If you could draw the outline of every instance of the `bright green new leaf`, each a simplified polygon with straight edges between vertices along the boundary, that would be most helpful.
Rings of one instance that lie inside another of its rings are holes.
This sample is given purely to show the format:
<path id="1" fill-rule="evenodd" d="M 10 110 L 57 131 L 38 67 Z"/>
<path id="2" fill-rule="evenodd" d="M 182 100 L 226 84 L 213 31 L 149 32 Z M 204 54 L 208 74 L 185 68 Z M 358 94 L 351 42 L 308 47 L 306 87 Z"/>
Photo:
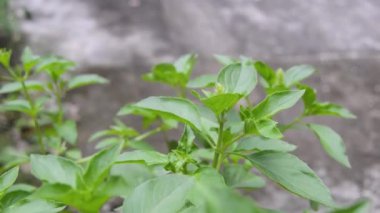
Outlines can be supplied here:
<path id="1" fill-rule="evenodd" d="M 314 67 L 313 67 L 309 65 L 298 65 L 290 68 L 286 71 L 284 77 L 285 85 L 288 87 L 293 85 L 305 79 L 313 74 L 315 70 Z"/>
<path id="2" fill-rule="evenodd" d="M 73 188 L 77 188 L 81 183 L 81 177 L 83 172 L 81 168 L 74 162 L 68 159 L 62 157 L 51 155 L 35 155 L 34 153 L 31 157 L 31 170 L 32 174 L 42 181 L 45 181 L 49 183 L 58 183 L 65 184 Z"/>
<path id="3" fill-rule="evenodd" d="M 95 74 L 82 74 L 84 75 L 79 75 L 69 80 L 68 85 L 68 89 L 70 90 L 85 86 L 89 85 L 98 84 L 105 84 L 109 82 L 106 78 L 100 76 Z"/>
<path id="4" fill-rule="evenodd" d="M 315 174 L 313 170 L 308 167 L 307 164 L 302 161 L 295 156 L 284 152 L 262 151 L 248 156 L 247 159 L 263 174 L 287 190 L 299 196 L 322 204 L 330 207 L 335 206 L 329 191 L 320 178 Z"/>
<path id="5" fill-rule="evenodd" d="M 12 83 L 3 84 L 1 88 L 0 89 L 0 94 L 4 94 L 8 93 L 17 92 L 22 90 L 22 84 L 19 82 L 10 82 Z M 31 81 L 26 81 L 25 84 L 26 88 L 30 91 L 37 90 L 39 91 L 44 90 L 44 86 L 41 82 L 35 81 L 29 80 Z"/>
<path id="6" fill-rule="evenodd" d="M 191 88 L 195 89 L 200 88 L 204 88 L 213 86 L 217 80 L 217 75 L 213 74 L 206 74 L 195 78 L 195 79 L 190 80 L 187 84 L 187 88 Z"/>
<path id="7" fill-rule="evenodd" d="M 304 107 L 305 105 L 305 110 L 308 110 L 317 100 L 317 95 L 316 90 L 307 85 L 302 84 L 298 84 L 297 87 L 299 89 L 305 90 L 305 92 L 302 98 L 303 99 Z"/>
<path id="8" fill-rule="evenodd" d="M 105 177 L 108 174 L 111 167 L 112 166 L 119 155 L 121 148 L 120 144 L 118 144 L 111 147 L 105 149 L 97 153 L 93 156 L 92 157 L 88 165 L 83 177 L 86 185 L 93 186 L 97 186 Z"/>
<path id="9" fill-rule="evenodd" d="M 6 69 L 10 67 L 10 63 L 12 52 L 11 50 L 0 49 L 0 64 L 2 64 Z"/>
<path id="10" fill-rule="evenodd" d="M 290 91 L 285 91 L 277 92 L 272 94 L 266 98 L 261 102 L 252 110 L 252 114 L 253 114 L 255 119 L 258 120 L 264 118 L 271 117 L 277 113 L 281 111 L 289 108 L 295 105 L 297 101 L 301 98 L 304 93 L 304 90 L 288 90 Z"/>
<path id="11" fill-rule="evenodd" d="M 125 163 L 143 163 L 147 165 L 157 165 L 159 164 L 164 165 L 168 163 L 168 158 L 167 156 L 156 151 L 146 150 L 136 150 L 134 151 L 124 152 L 117 158 L 116 163 L 124 164 Z"/>
<path id="12" fill-rule="evenodd" d="M 346 150 L 342 139 L 339 134 L 337 134 L 334 130 L 327 126 L 315 124 L 308 124 L 308 126 L 316 135 L 319 139 L 321 143 L 323 148 L 330 157 L 331 157 L 340 163 L 347 167 L 350 167 L 350 164 L 348 158 L 346 154 Z"/>
<path id="13" fill-rule="evenodd" d="M 56 126 L 57 131 L 58 133 L 64 140 L 73 145 L 77 142 L 77 126 L 75 121 L 71 120 L 68 120 L 63 123 L 59 125 Z"/>
<path id="14" fill-rule="evenodd" d="M 177 174 L 170 174 L 168 175 L 164 175 L 147 181 L 135 188 L 131 195 L 125 199 L 123 206 L 123 212 L 126 213 L 132 212 L 135 213 L 157 213 L 161 212 L 170 213 L 175 213 L 179 211 L 186 203 L 186 199 L 189 192 L 194 184 L 194 179 L 188 176 L 181 175 Z"/>
<path id="15" fill-rule="evenodd" d="M 16 180 L 18 175 L 19 168 L 18 167 L 14 167 L 16 168 L 13 168 L 4 173 L 0 176 L 0 196 L 1 198 L 1 194 L 5 191 L 10 187 L 11 187 Z"/>
<path id="16" fill-rule="evenodd" d="M 185 87 L 188 80 L 188 78 L 185 73 L 181 73 L 177 71 L 174 65 L 167 63 L 162 63 L 164 64 L 159 64 L 153 67 L 152 71 L 151 72 L 144 75 L 143 78 L 144 80 L 154 82 L 158 82 L 166 84 L 175 87 Z"/>
<path id="17" fill-rule="evenodd" d="M 271 139 L 262 137 L 250 136 L 251 137 L 246 137 L 238 141 L 238 144 L 235 150 L 235 151 L 242 152 L 252 153 L 252 152 L 269 150 L 283 152 L 288 152 L 296 150 L 296 146 L 288 143 L 284 141 L 276 139 Z"/>
<path id="18" fill-rule="evenodd" d="M 256 175 L 251 171 L 248 171 L 250 170 L 243 167 L 245 166 L 241 165 L 231 165 L 233 164 L 224 166 L 224 169 L 222 173 L 226 182 L 227 185 L 234 188 L 261 188 L 265 186 L 265 180 L 262 178 Z"/>
<path id="19" fill-rule="evenodd" d="M 257 82 L 257 74 L 256 70 L 254 66 L 250 60 L 243 59 L 241 63 L 236 63 L 225 66 L 220 72 L 217 80 L 224 88 L 224 93 L 234 93 L 239 94 L 243 96 L 250 94 L 255 87 Z"/>
<path id="20" fill-rule="evenodd" d="M 201 101 L 205 106 L 211 109 L 214 113 L 218 115 L 222 113 L 223 112 L 229 111 L 240 99 L 242 96 L 239 94 L 235 94 L 228 93 L 224 94 L 218 94 L 213 96 L 202 98 Z"/>
<path id="21" fill-rule="evenodd" d="M 150 97 L 142 100 L 133 106 L 152 111 L 160 115 L 168 116 L 174 119 L 185 123 L 198 130 L 202 129 L 201 124 L 200 118 L 200 114 L 197 106 L 188 100 L 180 98 L 158 96 L 154 97 Z"/>

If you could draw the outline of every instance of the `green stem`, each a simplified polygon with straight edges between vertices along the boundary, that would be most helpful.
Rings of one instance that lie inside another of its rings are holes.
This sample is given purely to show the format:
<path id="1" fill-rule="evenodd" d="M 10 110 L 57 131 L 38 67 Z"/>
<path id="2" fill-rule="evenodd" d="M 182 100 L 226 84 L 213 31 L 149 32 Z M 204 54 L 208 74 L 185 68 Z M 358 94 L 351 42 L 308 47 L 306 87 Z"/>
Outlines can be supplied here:
<path id="1" fill-rule="evenodd" d="M 219 124 L 218 135 L 217 147 L 216 147 L 214 155 L 213 162 L 212 166 L 217 170 L 219 170 L 221 166 L 223 158 L 223 155 L 222 151 L 223 147 L 223 140 L 224 122 L 224 111 L 220 116 L 218 120 Z"/>
<path id="2" fill-rule="evenodd" d="M 289 129 L 296 125 L 297 124 L 302 122 L 302 119 L 306 116 L 302 115 L 296 118 L 291 122 L 283 127 L 282 130 L 284 132 Z"/>
<path id="3" fill-rule="evenodd" d="M 145 133 L 138 136 L 132 139 L 132 140 L 136 141 L 140 141 L 146 138 L 151 136 L 152 135 L 157 133 L 163 130 L 164 129 L 161 125 L 161 127 L 158 127 L 152 130 L 145 132 Z"/>
<path id="4" fill-rule="evenodd" d="M 42 140 L 42 133 L 40 125 L 38 121 L 38 115 L 34 113 L 31 116 L 32 119 L 34 123 L 37 135 L 39 147 L 40 147 L 40 152 L 45 154 L 46 150 Z M 35 104 L 28 91 L 26 87 L 24 79 L 21 80 L 22 90 L 23 92 L 32 109 L 34 110 L 35 106 Z"/>

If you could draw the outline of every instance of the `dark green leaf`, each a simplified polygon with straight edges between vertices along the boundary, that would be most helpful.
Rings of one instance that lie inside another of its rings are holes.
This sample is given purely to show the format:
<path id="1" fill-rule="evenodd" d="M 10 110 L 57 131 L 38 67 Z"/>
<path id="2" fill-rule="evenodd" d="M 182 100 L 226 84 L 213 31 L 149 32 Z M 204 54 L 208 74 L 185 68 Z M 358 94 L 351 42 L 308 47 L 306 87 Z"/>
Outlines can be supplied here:
<path id="1" fill-rule="evenodd" d="M 295 156 L 284 152 L 262 151 L 248 156 L 247 159 L 261 172 L 266 176 L 287 190 L 302 197 L 322 204 L 330 207 L 335 206 L 328 188 L 324 185 L 321 179 L 302 161 Z"/>
<path id="2" fill-rule="evenodd" d="M 342 139 L 339 134 L 337 134 L 334 130 L 327 126 L 315 124 L 308 124 L 308 126 L 316 135 L 319 139 L 321 143 L 323 148 L 328 155 L 343 165 L 350 168 L 350 164 L 348 158 L 346 154 L 346 150 Z"/>

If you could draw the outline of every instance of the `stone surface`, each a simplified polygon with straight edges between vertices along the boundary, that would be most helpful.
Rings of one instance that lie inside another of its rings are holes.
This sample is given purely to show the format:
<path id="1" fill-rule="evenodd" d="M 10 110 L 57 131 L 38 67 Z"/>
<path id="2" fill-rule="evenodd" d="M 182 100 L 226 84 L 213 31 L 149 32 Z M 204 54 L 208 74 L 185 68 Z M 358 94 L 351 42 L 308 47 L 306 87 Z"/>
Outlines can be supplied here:
<path id="1" fill-rule="evenodd" d="M 81 0 L 13 0 L 12 5 L 15 10 L 25 9 L 32 15 L 30 20 L 20 18 L 19 26 L 26 39 L 26 43 L 39 53 L 49 53 L 58 54 L 78 62 L 80 72 L 96 72 L 110 79 L 112 84 L 102 87 L 89 87 L 71 95 L 68 99 L 80 106 L 80 126 L 83 131 L 80 139 L 85 140 L 93 131 L 101 129 L 110 124 L 115 113 L 125 102 L 137 100 L 142 97 L 159 93 L 170 94 L 170 89 L 152 85 L 143 84 L 138 76 L 149 70 L 151 65 L 160 61 L 171 60 L 183 53 L 194 52 L 199 54 L 200 60 L 195 73 L 216 72 L 219 66 L 211 59 L 214 53 L 249 56 L 266 60 L 276 67 L 288 67 L 294 64 L 307 63 L 316 66 L 321 73 L 309 81 L 319 89 L 321 99 L 334 101 L 346 105 L 358 116 L 358 120 L 319 119 L 315 121 L 331 124 L 345 139 L 353 168 L 349 170 L 340 167 L 323 153 L 319 144 L 310 134 L 292 132 L 288 135 L 291 141 L 299 146 L 297 154 L 321 175 L 339 202 L 348 203 L 362 196 L 372 198 L 374 212 L 380 211 L 380 132 L 380 29 L 377 24 L 380 19 L 380 2 L 376 0 L 338 0 L 334 1 L 324 0 L 311 1 L 291 0 L 286 1 L 232 0 L 187 1 L 183 0 Z M 272 207 L 277 207 L 289 212 L 299 212 L 308 203 L 292 196 L 272 186 L 253 195 L 263 204 Z"/>

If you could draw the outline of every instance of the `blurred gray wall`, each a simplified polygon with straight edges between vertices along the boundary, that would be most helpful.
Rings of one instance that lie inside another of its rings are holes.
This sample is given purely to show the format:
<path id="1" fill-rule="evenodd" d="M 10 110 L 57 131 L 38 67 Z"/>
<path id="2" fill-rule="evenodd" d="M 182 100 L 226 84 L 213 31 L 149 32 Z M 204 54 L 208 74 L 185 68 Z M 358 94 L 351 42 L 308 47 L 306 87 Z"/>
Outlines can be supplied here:
<path id="1" fill-rule="evenodd" d="M 310 134 L 295 132 L 289 134 L 289 140 L 299 146 L 297 154 L 322 176 L 338 202 L 345 203 L 351 202 L 361 197 L 368 197 L 372 199 L 374 211 L 380 211 L 380 26 L 380 0 L 317 0 L 313 1 L 291 0 L 193 0 L 12 0 L 12 6 L 15 11 L 28 11 L 28 19 L 19 16 L 19 28 L 27 44 L 39 54 L 57 54 L 79 62 L 79 72 L 96 72 L 112 80 L 108 86 L 99 86 L 83 89 L 69 97 L 70 101 L 80 106 L 80 126 L 83 131 L 80 136 L 83 141 L 94 131 L 107 127 L 112 121 L 112 117 L 119 108 L 128 101 L 135 101 L 148 95 L 170 94 L 170 90 L 160 86 L 143 84 L 139 77 L 142 73 L 147 72 L 154 63 L 173 60 L 181 54 L 190 52 L 199 53 L 199 61 L 195 73 L 217 72 L 219 66 L 212 58 L 212 54 L 245 55 L 258 59 L 265 60 L 275 67 L 288 67 L 295 64 L 306 63 L 316 66 L 320 73 L 308 82 L 320 89 L 319 96 L 322 100 L 330 100 L 345 105 L 358 116 L 358 120 L 319 119 L 315 121 L 331 124 L 345 139 L 352 166 L 351 170 L 342 168 L 323 153 L 319 144 Z M 307 202 L 291 196 L 271 184 L 269 187 L 253 194 L 261 203 L 269 207 L 280 208 L 289 212 L 296 212 L 307 206 Z"/>

